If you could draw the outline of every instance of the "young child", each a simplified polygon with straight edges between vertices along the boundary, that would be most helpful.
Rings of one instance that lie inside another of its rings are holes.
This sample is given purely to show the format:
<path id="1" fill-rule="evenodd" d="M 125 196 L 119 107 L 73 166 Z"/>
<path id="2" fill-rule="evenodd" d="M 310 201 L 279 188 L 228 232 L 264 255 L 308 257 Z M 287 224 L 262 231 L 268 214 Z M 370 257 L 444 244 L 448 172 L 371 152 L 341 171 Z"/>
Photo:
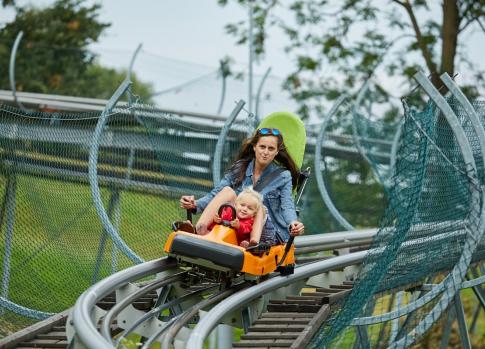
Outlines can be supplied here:
<path id="1" fill-rule="evenodd" d="M 257 245 L 259 243 L 261 232 L 253 232 L 252 230 L 255 216 L 262 205 L 262 195 L 251 188 L 248 187 L 241 192 L 235 199 L 236 218 L 232 221 L 232 210 L 228 208 L 222 210 L 221 216 L 216 214 L 214 218 L 214 222 L 219 224 L 223 220 L 231 221 L 231 226 L 236 230 L 236 234 L 239 246 L 246 248 Z"/>

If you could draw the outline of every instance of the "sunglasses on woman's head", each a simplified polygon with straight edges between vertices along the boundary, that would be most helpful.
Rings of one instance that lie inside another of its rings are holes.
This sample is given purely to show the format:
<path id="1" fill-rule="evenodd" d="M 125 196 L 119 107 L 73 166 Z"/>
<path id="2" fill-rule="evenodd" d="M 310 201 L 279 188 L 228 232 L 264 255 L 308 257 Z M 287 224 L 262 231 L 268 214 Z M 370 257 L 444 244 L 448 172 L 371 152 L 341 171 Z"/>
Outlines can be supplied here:
<path id="1" fill-rule="evenodd" d="M 258 128 L 258 133 L 262 135 L 272 135 L 277 136 L 281 135 L 281 131 L 275 128 L 260 128 L 259 130 Z"/>

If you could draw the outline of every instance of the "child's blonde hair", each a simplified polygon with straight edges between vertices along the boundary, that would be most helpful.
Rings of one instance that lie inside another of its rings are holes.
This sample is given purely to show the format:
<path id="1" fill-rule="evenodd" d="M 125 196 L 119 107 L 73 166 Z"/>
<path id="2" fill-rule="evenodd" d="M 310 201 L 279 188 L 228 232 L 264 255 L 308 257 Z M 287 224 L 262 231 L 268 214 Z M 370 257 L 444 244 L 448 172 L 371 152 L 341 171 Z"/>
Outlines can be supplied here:
<path id="1" fill-rule="evenodd" d="M 241 197 L 245 195 L 247 195 L 253 197 L 255 200 L 256 198 L 257 206 L 256 208 L 258 211 L 261 206 L 262 206 L 263 198 L 261 194 L 250 187 L 247 187 L 237 196 L 236 201 L 240 200 Z"/>

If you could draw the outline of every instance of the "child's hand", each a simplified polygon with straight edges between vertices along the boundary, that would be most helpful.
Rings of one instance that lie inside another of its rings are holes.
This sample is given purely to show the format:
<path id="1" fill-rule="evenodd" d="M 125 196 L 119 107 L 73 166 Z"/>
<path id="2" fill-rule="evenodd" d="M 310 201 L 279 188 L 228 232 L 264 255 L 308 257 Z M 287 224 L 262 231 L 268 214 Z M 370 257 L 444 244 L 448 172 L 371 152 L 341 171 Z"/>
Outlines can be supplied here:
<path id="1" fill-rule="evenodd" d="M 237 218 L 232 221 L 231 222 L 231 227 L 233 227 L 235 229 L 239 229 L 240 225 L 240 223 L 238 219 Z"/>
<path id="2" fill-rule="evenodd" d="M 220 224 L 222 221 L 221 217 L 217 214 L 216 213 L 213 219 L 213 220 L 216 224 Z"/>

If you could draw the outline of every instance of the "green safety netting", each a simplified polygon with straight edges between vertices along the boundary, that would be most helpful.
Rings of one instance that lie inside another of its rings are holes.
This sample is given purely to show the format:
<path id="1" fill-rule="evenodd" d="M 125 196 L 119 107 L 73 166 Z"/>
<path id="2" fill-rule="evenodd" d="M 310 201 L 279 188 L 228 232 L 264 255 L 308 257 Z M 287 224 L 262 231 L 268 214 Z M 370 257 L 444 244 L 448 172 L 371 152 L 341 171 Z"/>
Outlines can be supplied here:
<path id="1" fill-rule="evenodd" d="M 389 123 L 383 120 L 372 120 L 355 110 L 353 113 L 353 124 L 354 137 L 356 145 L 371 167 L 379 182 L 383 184 L 385 189 L 387 189 L 391 175 L 391 171 L 395 160 L 397 141 L 400 134 L 400 122 Z"/>
<path id="2" fill-rule="evenodd" d="M 473 151 L 473 157 L 477 165 L 477 171 L 473 170 L 470 163 L 466 164 L 454 133 L 435 104 L 431 102 L 421 111 L 405 105 L 405 118 L 398 147 L 396 164 L 390 181 L 389 200 L 379 231 L 372 244 L 373 252 L 368 254 L 352 291 L 341 307 L 336 310 L 314 339 L 313 347 L 348 348 L 358 341 L 374 348 L 387 347 L 396 341 L 400 347 L 407 347 L 415 342 L 418 336 L 408 335 L 418 325 L 425 328 L 446 319 L 446 310 L 460 283 L 459 277 L 466 273 L 472 252 L 474 260 L 482 259 L 485 252 L 485 240 L 481 238 L 483 231 L 480 220 L 482 205 L 481 199 L 484 171 L 480 146 L 468 116 L 455 100 L 450 98 L 448 102 L 455 112 Z M 399 309 L 404 310 L 401 317 L 382 317 L 379 323 L 354 326 L 353 318 L 379 316 Z M 481 124 L 485 124 L 485 102 L 475 102 L 474 106 L 480 117 Z M 429 288 L 413 287 L 430 283 Z"/>
<path id="3" fill-rule="evenodd" d="M 356 140 L 357 136 L 361 143 L 369 146 L 367 154 L 378 164 L 389 164 L 391 143 L 375 133 L 370 134 L 368 130 L 374 128 L 381 123 L 364 119 L 361 123 L 354 123 L 354 114 L 351 109 L 350 105 L 341 104 L 335 111 L 333 115 L 327 115 L 323 125 L 319 124 L 308 128 L 308 134 L 316 139 L 320 132 L 323 132 L 322 143 L 316 145 L 321 147 L 318 167 L 314 162 L 315 152 L 310 146 L 311 151 L 307 151 L 306 159 L 310 161 L 313 173 L 307 190 L 308 194 L 303 203 L 302 218 L 306 226 L 313 231 L 327 232 L 332 231 L 341 231 L 351 229 L 341 222 L 342 219 L 354 228 L 373 227 L 377 226 L 386 204 L 383 185 L 373 173 L 373 168 L 362 154 L 362 146 L 358 146 Z M 321 191 L 317 184 L 319 176 L 329 199 L 341 218 L 337 219 L 323 203 Z M 385 149 L 380 149 L 377 155 L 372 154 L 371 146 L 380 146 L 381 142 L 385 144 Z"/>
<path id="4" fill-rule="evenodd" d="M 212 187 L 212 167 L 214 150 L 223 125 L 221 121 L 206 120 L 165 113 L 150 105 L 135 103 L 131 106 L 125 104 L 110 111 L 99 136 L 96 169 L 100 199 L 93 197 L 89 172 L 89 158 L 100 113 L 59 113 L 26 111 L 6 105 L 0 105 L 0 229 L 1 276 L 0 301 L 0 338 L 33 322 L 69 308 L 84 290 L 97 281 L 113 273 L 143 260 L 149 260 L 162 256 L 163 244 L 170 231 L 171 221 L 185 219 L 185 212 L 179 206 L 178 200 L 181 194 L 203 195 Z M 223 148 L 221 169 L 226 168 L 252 123 L 245 113 L 241 113 L 229 131 Z M 103 225 L 95 205 L 97 200 L 101 203 L 112 225 L 119 234 L 119 240 L 116 244 Z"/>
<path id="5" fill-rule="evenodd" d="M 96 167 L 102 205 L 120 240 L 116 243 L 101 221 L 92 192 L 89 170 L 89 158 L 100 113 L 77 113 L 28 112 L 9 106 L 1 105 L 0 143 L 2 158 L 0 163 L 2 192 L 0 250 L 3 255 L 0 307 L 0 336 L 10 333 L 36 320 L 65 309 L 72 305 L 82 291 L 98 280 L 140 261 L 159 257 L 172 221 L 184 218 L 184 213 L 178 206 L 178 198 L 183 194 L 202 195 L 212 187 L 212 162 L 222 123 L 166 113 L 153 106 L 136 102 L 132 106 L 124 105 L 109 112 L 106 124 L 100 133 Z M 353 213 L 358 226 L 374 226 L 384 204 L 381 184 L 371 177 L 371 166 L 364 163 L 355 146 L 355 137 L 352 133 L 353 115 L 347 110 L 338 113 L 327 132 L 332 133 L 325 163 L 328 173 L 327 183 L 335 190 L 337 204 Z M 315 173 L 307 186 L 301 206 L 301 217 L 310 233 L 343 230 L 337 225 L 328 224 L 332 219 L 324 207 L 315 182 Z M 231 127 L 223 148 L 222 169 L 226 168 L 254 121 L 242 112 L 237 124 Z M 314 145 L 309 142 L 303 167 L 313 166 Z M 362 125 L 357 128 L 363 142 L 365 132 L 373 138 L 377 135 L 367 130 L 376 125 Z"/>

